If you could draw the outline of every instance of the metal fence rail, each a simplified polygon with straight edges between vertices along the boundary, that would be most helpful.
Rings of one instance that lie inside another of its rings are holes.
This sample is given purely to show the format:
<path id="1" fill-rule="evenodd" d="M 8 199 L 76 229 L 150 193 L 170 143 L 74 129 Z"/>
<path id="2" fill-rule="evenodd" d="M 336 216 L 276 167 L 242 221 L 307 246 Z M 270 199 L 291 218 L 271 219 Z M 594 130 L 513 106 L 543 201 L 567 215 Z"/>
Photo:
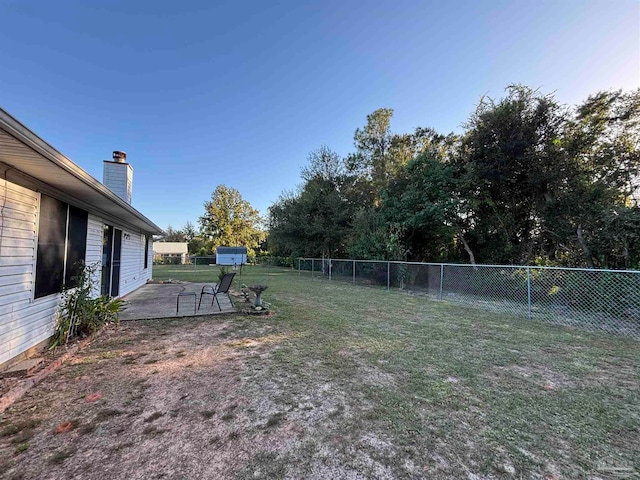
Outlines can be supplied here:
<path id="1" fill-rule="evenodd" d="M 449 264 L 341 259 L 298 258 L 297 263 L 298 273 L 316 278 L 382 288 L 387 290 L 398 289 L 414 294 L 450 302 L 586 330 L 605 332 L 640 339 L 640 271 L 620 270 L 601 270 L 551 267 Z"/>
<path id="2" fill-rule="evenodd" d="M 276 270 L 284 268 L 293 269 L 296 259 L 289 257 L 257 256 L 253 257 L 249 257 L 247 265 L 264 267 L 270 270 Z M 208 270 L 212 267 L 218 266 L 216 262 L 216 255 L 200 256 L 192 255 L 187 258 L 187 264 L 194 272 Z M 224 265 L 225 268 L 229 269 L 234 269 L 234 265 Z M 235 269 L 241 269 L 245 267 L 244 263 L 243 265 L 236 265 Z"/>

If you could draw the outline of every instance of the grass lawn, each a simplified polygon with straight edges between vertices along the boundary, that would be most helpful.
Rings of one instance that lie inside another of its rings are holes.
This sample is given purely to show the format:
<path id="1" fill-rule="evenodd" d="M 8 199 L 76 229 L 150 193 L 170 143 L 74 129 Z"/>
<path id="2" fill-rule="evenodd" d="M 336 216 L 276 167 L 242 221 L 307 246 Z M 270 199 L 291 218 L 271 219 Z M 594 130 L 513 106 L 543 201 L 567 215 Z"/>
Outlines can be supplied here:
<path id="1" fill-rule="evenodd" d="M 131 322 L 104 334 L 68 366 L 43 381 L 3 416 L 0 428 L 0 475 L 9 478 L 275 478 L 627 478 L 640 473 L 640 342 L 623 338 L 587 333 L 439 302 L 417 296 L 302 277 L 287 269 L 248 267 L 234 285 L 264 283 L 270 288 L 262 295 L 275 313 L 270 316 L 218 316 L 209 318 Z M 155 279 L 214 281 L 219 271 L 214 267 L 153 266 Z M 68 433 L 53 433 L 55 426 L 69 420 L 75 427 Z M 87 404 L 85 396 L 98 390 L 103 398 Z"/>

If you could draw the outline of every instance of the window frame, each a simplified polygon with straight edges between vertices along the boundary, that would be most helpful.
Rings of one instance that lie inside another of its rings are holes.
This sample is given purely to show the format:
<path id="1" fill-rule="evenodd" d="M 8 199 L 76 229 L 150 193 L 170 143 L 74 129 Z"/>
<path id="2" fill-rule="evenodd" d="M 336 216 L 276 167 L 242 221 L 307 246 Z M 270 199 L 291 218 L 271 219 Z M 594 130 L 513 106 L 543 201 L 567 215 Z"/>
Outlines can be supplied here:
<path id="1" fill-rule="evenodd" d="M 150 243 L 149 239 L 149 235 L 145 234 L 144 251 L 144 261 L 143 265 L 145 270 L 148 269 L 149 257 L 149 247 Z"/>
<path id="2" fill-rule="evenodd" d="M 31 302 L 47 299 L 59 294 L 64 287 L 73 288 L 77 285 L 69 278 L 70 284 L 67 286 L 67 272 L 71 267 L 67 265 L 68 261 L 70 244 L 69 240 L 70 212 L 72 208 L 86 215 L 86 223 L 84 231 L 84 253 L 83 258 L 77 259 L 86 261 L 86 246 L 88 235 L 88 221 L 89 213 L 84 209 L 77 207 L 46 193 L 39 192 L 37 205 L 34 244 L 35 242 L 32 277 Z M 41 235 L 42 203 L 43 195 L 65 206 L 66 210 L 64 222 L 64 249 L 62 263 L 62 273 L 60 290 L 47 293 L 42 293 L 38 294 L 37 289 L 39 275 L 46 275 L 47 272 L 38 272 L 38 256 L 42 253 L 40 241 Z"/>

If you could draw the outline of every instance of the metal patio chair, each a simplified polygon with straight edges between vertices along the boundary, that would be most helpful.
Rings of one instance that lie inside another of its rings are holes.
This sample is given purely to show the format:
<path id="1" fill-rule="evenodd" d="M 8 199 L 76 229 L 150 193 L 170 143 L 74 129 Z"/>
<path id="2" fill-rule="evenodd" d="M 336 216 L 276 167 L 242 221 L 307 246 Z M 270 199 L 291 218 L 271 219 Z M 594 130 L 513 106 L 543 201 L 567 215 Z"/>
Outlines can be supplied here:
<path id="1" fill-rule="evenodd" d="M 194 302 L 194 315 L 196 312 L 196 300 L 197 294 L 194 292 L 185 292 L 186 287 L 182 287 L 182 290 L 177 294 L 176 301 L 176 316 L 178 315 L 179 311 L 180 298 L 183 297 L 191 297 L 192 295 Z"/>
<path id="2" fill-rule="evenodd" d="M 212 299 L 211 306 L 213 306 L 214 301 L 216 302 L 220 311 L 222 311 L 220 304 L 218 300 L 217 295 L 221 293 L 227 294 L 228 292 L 234 277 L 236 273 L 228 273 L 224 275 L 219 284 L 215 284 L 214 286 L 207 285 L 203 286 L 201 291 L 200 298 L 198 305 L 198 311 L 200 308 L 203 295 L 212 295 Z"/>

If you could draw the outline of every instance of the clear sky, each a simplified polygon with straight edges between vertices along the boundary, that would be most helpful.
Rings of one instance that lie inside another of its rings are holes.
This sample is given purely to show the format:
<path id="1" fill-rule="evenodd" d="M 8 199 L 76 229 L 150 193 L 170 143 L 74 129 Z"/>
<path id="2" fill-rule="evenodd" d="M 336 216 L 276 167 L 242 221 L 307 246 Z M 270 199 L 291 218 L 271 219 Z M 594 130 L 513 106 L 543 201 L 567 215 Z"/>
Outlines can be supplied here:
<path id="1" fill-rule="evenodd" d="M 161 226 L 181 227 L 188 219 L 195 224 L 214 188 L 221 183 L 235 188 L 264 215 L 282 191 L 295 188 L 309 152 L 324 144 L 343 155 L 353 150 L 353 134 L 371 112 L 380 107 L 394 108 L 393 131 L 409 132 L 418 126 L 430 126 L 441 132 L 458 131 L 483 93 L 498 97 L 509 83 L 522 83 L 552 93 L 563 103 L 575 104 L 600 89 L 640 87 L 640 0 L 576 0 L 304 1 L 104 1 L 59 1 L 0 0 L 0 105 L 98 179 L 102 180 L 102 160 L 110 158 L 112 149 L 125 150 L 134 169 L 133 205 Z"/>

